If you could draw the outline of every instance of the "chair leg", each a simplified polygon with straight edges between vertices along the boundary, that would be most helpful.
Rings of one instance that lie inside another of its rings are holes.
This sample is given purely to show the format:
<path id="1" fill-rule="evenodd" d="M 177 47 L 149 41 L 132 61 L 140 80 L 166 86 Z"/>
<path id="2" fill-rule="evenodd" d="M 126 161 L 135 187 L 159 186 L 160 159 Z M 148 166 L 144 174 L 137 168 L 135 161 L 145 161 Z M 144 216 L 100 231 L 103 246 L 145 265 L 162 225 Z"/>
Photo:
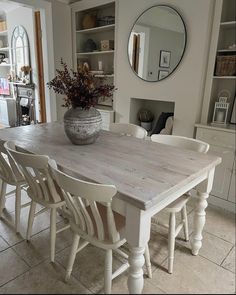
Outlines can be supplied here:
<path id="1" fill-rule="evenodd" d="M 181 215 L 184 229 L 185 239 L 187 241 L 189 241 L 189 236 L 188 223 L 188 219 L 187 215 L 186 204 L 181 211 Z"/>
<path id="2" fill-rule="evenodd" d="M 152 271 L 150 257 L 149 249 L 148 244 L 147 244 L 145 248 L 144 256 L 145 258 L 145 262 L 147 270 L 147 274 L 149 278 L 152 278 Z"/>
<path id="3" fill-rule="evenodd" d="M 175 213 L 170 213 L 169 222 L 169 230 L 168 247 L 168 272 L 171 274 L 173 271 L 174 252 L 175 246 L 175 230 L 176 224 Z"/>
<path id="4" fill-rule="evenodd" d="M 74 234 L 72 246 L 71 247 L 70 254 L 66 271 L 66 275 L 65 279 L 66 283 L 70 278 L 71 273 L 73 268 L 73 266 L 77 252 L 78 247 L 80 239 L 80 236 L 76 234 Z"/>
<path id="5" fill-rule="evenodd" d="M 31 236 L 33 223 L 34 221 L 35 214 L 36 204 L 34 201 L 31 201 L 30 209 L 29 214 L 28 221 L 27 232 L 26 237 L 27 241 L 29 241 Z"/>
<path id="6" fill-rule="evenodd" d="M 16 233 L 20 232 L 19 231 L 20 221 L 21 205 L 21 186 L 19 185 L 16 186 L 15 204 L 15 223 Z"/>
<path id="7" fill-rule="evenodd" d="M 50 254 L 51 262 L 54 262 L 55 257 L 55 253 L 56 237 L 56 212 L 57 214 L 56 208 L 52 208 L 51 210 L 50 217 L 50 247 L 51 251 Z"/>
<path id="8" fill-rule="evenodd" d="M 112 250 L 110 249 L 108 250 L 106 250 L 105 263 L 104 281 L 104 293 L 107 294 L 111 294 L 112 276 Z"/>
<path id="9" fill-rule="evenodd" d="M 2 180 L 1 179 L 1 184 L 0 199 L 0 217 L 2 216 L 3 210 L 5 206 L 5 201 L 6 189 L 7 183 Z"/>

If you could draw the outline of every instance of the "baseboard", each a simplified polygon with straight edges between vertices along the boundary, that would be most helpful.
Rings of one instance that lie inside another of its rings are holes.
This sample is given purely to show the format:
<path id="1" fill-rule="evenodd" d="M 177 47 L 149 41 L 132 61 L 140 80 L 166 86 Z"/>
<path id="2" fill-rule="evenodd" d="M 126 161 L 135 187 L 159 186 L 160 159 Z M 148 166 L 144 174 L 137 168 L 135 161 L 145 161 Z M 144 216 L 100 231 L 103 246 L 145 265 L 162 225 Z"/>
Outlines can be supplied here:
<path id="1" fill-rule="evenodd" d="M 208 199 L 209 204 L 211 204 L 215 206 L 219 207 L 223 209 L 231 212 L 236 213 L 236 204 L 232 202 L 230 202 L 226 200 L 221 199 L 212 195 L 210 195 Z"/>

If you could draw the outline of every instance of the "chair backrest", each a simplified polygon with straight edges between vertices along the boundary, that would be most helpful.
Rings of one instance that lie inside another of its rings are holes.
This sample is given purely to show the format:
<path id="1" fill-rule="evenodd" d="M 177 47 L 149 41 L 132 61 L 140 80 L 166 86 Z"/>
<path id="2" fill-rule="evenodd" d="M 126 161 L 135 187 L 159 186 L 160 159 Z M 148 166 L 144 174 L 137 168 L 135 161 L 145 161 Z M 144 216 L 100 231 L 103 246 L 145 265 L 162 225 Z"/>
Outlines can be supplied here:
<path id="1" fill-rule="evenodd" d="M 18 152 L 14 143 L 14 142 L 9 141 L 4 144 L 5 148 L 16 162 L 19 166 L 30 188 L 27 190 L 29 197 L 33 199 L 35 202 L 40 201 L 46 202 L 52 204 L 60 202 L 64 200 L 62 193 L 55 185 L 54 181 L 50 174 L 48 165 L 49 157 L 44 155 L 36 155 L 28 153 Z"/>
<path id="2" fill-rule="evenodd" d="M 180 136 L 170 135 L 165 135 L 155 134 L 151 136 L 151 140 L 155 142 L 156 142 L 173 146 L 191 150 L 203 153 L 207 153 L 207 152 L 209 149 L 209 144 L 202 141 L 190 138 Z"/>
<path id="3" fill-rule="evenodd" d="M 5 182 L 14 185 L 16 182 L 25 180 L 24 179 L 24 178 L 18 167 L 14 160 L 10 157 L 4 146 L 5 141 L 1 140 L 0 141 L 0 178 Z"/>
<path id="4" fill-rule="evenodd" d="M 110 131 L 116 133 L 122 134 L 123 135 L 132 136 L 137 138 L 144 139 L 147 135 L 147 131 L 143 128 L 140 126 L 132 124 L 126 123 L 111 123 L 110 126 Z"/>
<path id="5" fill-rule="evenodd" d="M 113 243 L 119 241 L 120 237 L 119 233 L 117 230 L 114 215 L 111 206 L 113 196 L 118 192 L 114 185 L 108 185 L 92 183 L 72 177 L 57 169 L 53 163 L 49 162 L 52 173 L 58 185 L 62 190 L 64 194 L 64 198 L 69 209 L 72 215 L 72 221 L 84 234 L 103 242 L 106 238 Z M 103 219 L 99 208 L 101 204 L 104 206 L 106 217 L 106 223 Z M 108 237 L 106 237 L 106 228 L 108 233 Z"/>

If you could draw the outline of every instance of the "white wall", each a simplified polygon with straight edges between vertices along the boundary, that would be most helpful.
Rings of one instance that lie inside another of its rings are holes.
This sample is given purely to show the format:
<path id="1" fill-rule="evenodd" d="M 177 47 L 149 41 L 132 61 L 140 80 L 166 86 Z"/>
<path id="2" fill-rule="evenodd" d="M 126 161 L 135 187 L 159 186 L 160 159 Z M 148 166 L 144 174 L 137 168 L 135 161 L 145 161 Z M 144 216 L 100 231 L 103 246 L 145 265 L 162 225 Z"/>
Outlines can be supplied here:
<path id="1" fill-rule="evenodd" d="M 70 6 L 66 4 L 56 0 L 51 0 L 52 6 L 52 13 L 53 31 L 54 53 L 55 69 L 60 68 L 60 62 L 63 57 L 63 61 L 67 63 L 70 68 L 72 68 L 72 49 L 71 16 L 71 11 Z M 64 112 L 67 110 L 61 106 L 63 102 L 62 96 L 58 95 L 56 96 L 57 108 L 57 119 L 60 120 L 63 118 Z"/>
<path id="2" fill-rule="evenodd" d="M 118 0 L 118 26 L 116 44 L 117 55 L 116 72 L 117 70 L 116 83 L 117 90 L 115 103 L 116 117 L 116 121 L 121 122 L 129 122 L 130 104 L 131 97 L 175 102 L 175 120 L 173 133 L 188 136 L 193 136 L 195 122 L 199 121 L 201 109 L 208 49 L 213 8 L 214 0 L 166 0 L 165 4 L 173 7 L 181 14 L 186 24 L 187 32 L 187 47 L 182 62 L 171 76 L 160 82 L 147 82 L 143 81 L 134 74 L 129 64 L 127 52 L 127 45 L 130 31 L 137 17 L 145 10 L 155 4 L 163 4 L 163 2 L 158 0 L 151 0 L 147 1 L 139 0 Z"/>

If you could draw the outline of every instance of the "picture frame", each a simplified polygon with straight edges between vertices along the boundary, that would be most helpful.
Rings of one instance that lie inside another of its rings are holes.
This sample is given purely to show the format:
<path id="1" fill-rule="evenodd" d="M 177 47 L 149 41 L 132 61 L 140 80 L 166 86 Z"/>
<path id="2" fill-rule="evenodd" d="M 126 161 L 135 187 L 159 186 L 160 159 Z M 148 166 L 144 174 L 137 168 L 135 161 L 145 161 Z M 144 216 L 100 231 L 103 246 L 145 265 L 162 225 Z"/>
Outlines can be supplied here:
<path id="1" fill-rule="evenodd" d="M 162 50 L 160 52 L 159 67 L 165 68 L 169 68 L 170 67 L 171 53 L 170 51 Z"/>
<path id="2" fill-rule="evenodd" d="M 165 70 L 159 70 L 158 75 L 158 80 L 162 80 L 163 79 L 169 75 L 169 71 Z"/>
<path id="3" fill-rule="evenodd" d="M 230 120 L 230 124 L 236 124 L 236 95 L 234 98 L 233 108 L 231 114 Z"/>

